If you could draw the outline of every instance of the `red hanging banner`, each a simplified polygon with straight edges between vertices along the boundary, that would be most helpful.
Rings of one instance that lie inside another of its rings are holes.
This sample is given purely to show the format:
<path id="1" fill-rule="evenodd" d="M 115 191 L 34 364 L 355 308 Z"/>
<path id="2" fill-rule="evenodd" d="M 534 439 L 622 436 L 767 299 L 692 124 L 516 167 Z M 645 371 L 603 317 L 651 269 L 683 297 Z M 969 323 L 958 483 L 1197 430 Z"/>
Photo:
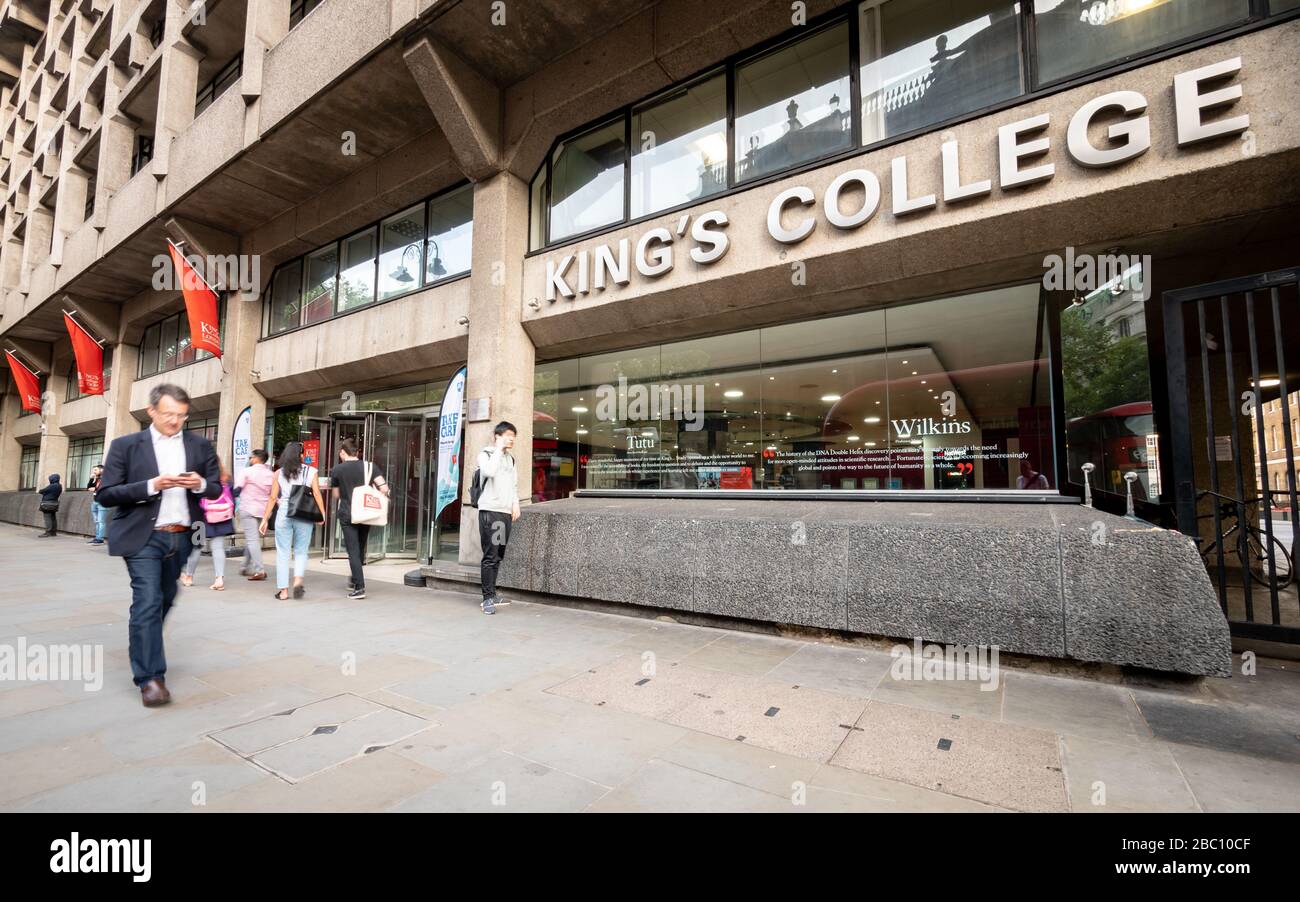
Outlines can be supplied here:
<path id="1" fill-rule="evenodd" d="M 25 366 L 10 352 L 6 350 L 5 354 L 20 394 L 22 409 L 35 413 L 41 413 L 41 395 L 39 378 Z"/>
<path id="2" fill-rule="evenodd" d="M 218 298 L 216 293 L 190 264 L 176 246 L 169 241 L 168 246 L 175 273 L 179 278 L 191 331 L 191 343 L 194 348 L 207 350 L 217 356 L 221 356 L 221 348 L 218 319 Z"/>
<path id="3" fill-rule="evenodd" d="M 70 336 L 77 366 L 80 394 L 85 395 L 102 395 L 104 391 L 103 358 L 103 349 L 98 343 L 78 322 L 65 312 L 64 317 L 66 327 Z"/>

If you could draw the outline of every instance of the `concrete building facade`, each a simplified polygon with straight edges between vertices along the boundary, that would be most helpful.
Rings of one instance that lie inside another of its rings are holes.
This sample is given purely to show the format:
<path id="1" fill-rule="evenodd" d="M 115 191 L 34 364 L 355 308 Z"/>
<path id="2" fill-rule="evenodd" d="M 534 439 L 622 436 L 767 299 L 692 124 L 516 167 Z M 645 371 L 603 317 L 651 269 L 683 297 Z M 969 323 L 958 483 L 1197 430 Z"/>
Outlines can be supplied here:
<path id="1" fill-rule="evenodd" d="M 522 534 L 505 582 L 523 590 L 858 632 L 1003 644 L 1008 650 L 1215 673 L 1227 662 L 1228 603 L 1214 594 L 1192 542 L 1198 466 L 1214 420 L 1179 415 L 1225 401 L 1246 339 L 1199 384 L 1201 346 L 1179 347 L 1173 369 L 1166 293 L 1274 272 L 1257 290 L 1294 305 L 1294 221 L 1300 199 L 1300 4 L 1293 0 L 769 2 L 765 0 L 506 0 L 5 0 L 0 7 L 0 183 L 5 195 L 0 270 L 0 340 L 43 376 L 43 412 L 26 414 L 6 373 L 0 432 L 0 507 L 11 520 L 36 516 L 30 489 L 56 471 L 75 485 L 115 437 L 142 427 L 150 387 L 174 381 L 194 398 L 188 428 L 205 429 L 229 464 L 241 415 L 254 448 L 301 440 L 327 466 L 341 437 L 356 435 L 396 486 L 393 520 L 370 550 L 424 564 L 477 561 L 477 529 L 460 529 L 462 500 L 437 508 L 437 421 L 449 377 L 466 366 L 464 451 L 469 460 L 501 418 L 517 424 Z M 168 240 L 200 259 L 222 297 L 220 357 L 190 347 L 183 297 L 165 277 Z M 102 340 L 111 372 L 104 395 L 79 396 L 64 310 Z M 673 569 L 669 549 L 687 537 L 716 551 Z M 1294 642 L 1300 611 L 1261 622 L 1269 638 Z M 1225 291 L 1207 329 L 1221 337 L 1236 321 Z M 612 527 L 625 500 L 648 544 Z M 1277 322 L 1278 352 L 1291 341 L 1290 313 Z M 1247 452 L 1212 468 L 1252 467 Z M 1087 462 L 1094 508 L 1081 508 Z M 924 569 L 931 588 L 904 585 Z M 759 597 L 777 580 L 781 603 Z M 324 552 L 342 549 L 323 529 Z"/>

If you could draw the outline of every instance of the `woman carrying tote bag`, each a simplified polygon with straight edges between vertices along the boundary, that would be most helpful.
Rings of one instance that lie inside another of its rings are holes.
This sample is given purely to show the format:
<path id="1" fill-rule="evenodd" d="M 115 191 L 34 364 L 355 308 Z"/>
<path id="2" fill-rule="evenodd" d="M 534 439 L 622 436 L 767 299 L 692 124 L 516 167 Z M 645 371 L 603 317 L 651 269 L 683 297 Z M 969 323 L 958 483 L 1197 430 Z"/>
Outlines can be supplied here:
<path id="1" fill-rule="evenodd" d="M 291 555 L 293 563 L 293 598 L 302 598 L 305 594 L 304 577 L 309 546 L 315 526 L 323 522 L 324 503 L 320 491 L 316 467 L 303 463 L 301 442 L 289 442 L 278 459 L 278 469 L 258 532 L 265 536 L 273 510 L 276 516 L 275 535 L 277 555 L 277 600 L 289 600 L 289 568 Z"/>

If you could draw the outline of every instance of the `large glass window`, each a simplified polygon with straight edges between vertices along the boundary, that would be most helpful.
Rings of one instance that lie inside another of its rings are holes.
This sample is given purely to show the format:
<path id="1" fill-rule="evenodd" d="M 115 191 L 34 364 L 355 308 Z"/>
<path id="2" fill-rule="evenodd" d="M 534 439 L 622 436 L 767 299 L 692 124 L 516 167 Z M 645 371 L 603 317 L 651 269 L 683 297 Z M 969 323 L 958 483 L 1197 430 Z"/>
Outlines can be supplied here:
<path id="1" fill-rule="evenodd" d="M 625 120 L 619 119 L 562 143 L 554 151 L 552 167 L 550 226 L 550 240 L 556 240 L 617 222 L 624 218 L 624 170 L 625 148 L 624 138 Z"/>
<path id="2" fill-rule="evenodd" d="M 158 371 L 161 322 L 151 326 L 145 330 L 140 352 L 139 372 L 141 377 L 152 375 Z"/>
<path id="3" fill-rule="evenodd" d="M 1159 476 L 1159 441 L 1154 424 L 1147 344 L 1145 308 L 1150 296 L 1148 280 L 1139 260 L 1134 260 L 1099 288 L 1075 299 L 1062 296 L 1058 299 L 1067 449 L 1067 476 L 1072 483 L 1083 484 L 1082 464 L 1091 463 L 1096 467 L 1090 480 L 1093 489 L 1122 495 L 1128 493 L 1124 476 L 1133 471 L 1138 480 L 1132 493 L 1137 500 L 1157 501 L 1161 491 Z"/>
<path id="4" fill-rule="evenodd" d="M 735 134 L 736 182 L 740 182 L 777 172 L 852 147 L 850 68 L 848 23 L 841 23 L 736 67 Z"/>
<path id="5" fill-rule="evenodd" d="M 376 233 L 373 227 L 343 240 L 343 269 L 340 279 L 340 299 L 338 312 L 354 309 L 372 303 L 375 297 Z"/>
<path id="6" fill-rule="evenodd" d="M 75 439 L 69 442 L 66 472 L 63 477 L 63 483 L 66 489 L 81 489 L 87 486 L 91 469 L 103 460 L 103 436 L 99 437 Z"/>
<path id="7" fill-rule="evenodd" d="M 429 201 L 428 224 L 425 257 L 426 264 L 425 283 L 428 284 L 470 271 L 473 227 L 473 187 L 469 185 Z"/>
<path id="8" fill-rule="evenodd" d="M 272 284 L 268 329 L 268 334 L 275 334 L 297 326 L 299 322 L 301 298 L 301 260 L 296 260 L 289 264 L 281 267 L 275 273 Z"/>
<path id="9" fill-rule="evenodd" d="M 19 490 L 31 490 L 37 487 L 39 456 L 39 446 L 24 446 L 21 452 Z"/>
<path id="10" fill-rule="evenodd" d="M 694 85 L 682 88 L 635 109 L 632 114 L 631 217 L 637 217 L 697 200 L 727 188 L 727 164 L 726 77 L 720 73 Z"/>
<path id="11" fill-rule="evenodd" d="M 327 318 L 333 314 L 338 268 L 338 245 L 329 245 L 308 255 L 304 262 L 305 272 L 303 294 L 303 324 L 310 324 Z"/>
<path id="12" fill-rule="evenodd" d="M 561 497 L 574 488 L 603 489 L 1057 490 L 1045 324 L 1037 284 L 989 291 L 853 314 L 539 365 L 535 375 L 534 500 Z"/>
<path id="13" fill-rule="evenodd" d="M 379 296 L 381 300 L 417 289 L 421 286 L 422 246 L 425 235 L 425 204 L 420 204 L 384 220 L 380 226 Z"/>
<path id="14" fill-rule="evenodd" d="M 299 326 L 312 324 L 363 306 L 397 297 L 416 289 L 469 271 L 473 228 L 473 188 L 468 185 L 428 201 L 420 203 L 352 235 L 278 267 L 273 277 L 267 301 L 266 335 L 274 335 Z"/>
<path id="15" fill-rule="evenodd" d="M 163 371 L 175 368 L 179 351 L 178 339 L 179 333 L 179 319 L 173 316 L 163 321 L 160 337 L 160 357 L 159 370 Z"/>
<path id="16" fill-rule="evenodd" d="M 1250 0 L 1034 0 L 1037 61 L 1039 83 L 1050 82 L 1243 21 L 1249 16 Z"/>
<path id="17" fill-rule="evenodd" d="M 868 144 L 931 125 L 1016 96 L 1022 92 L 1019 4 L 1002 0 L 870 0 L 862 5 L 859 16 L 863 144 Z"/>

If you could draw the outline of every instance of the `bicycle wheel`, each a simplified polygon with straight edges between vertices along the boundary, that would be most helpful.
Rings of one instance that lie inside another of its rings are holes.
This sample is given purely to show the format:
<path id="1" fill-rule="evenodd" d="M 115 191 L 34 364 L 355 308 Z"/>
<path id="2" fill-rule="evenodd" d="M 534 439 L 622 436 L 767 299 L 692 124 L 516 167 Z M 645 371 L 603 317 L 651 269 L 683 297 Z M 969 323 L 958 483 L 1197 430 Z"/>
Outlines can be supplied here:
<path id="1" fill-rule="evenodd" d="M 1270 586 L 1270 571 L 1268 557 L 1264 549 L 1265 536 L 1252 531 L 1247 534 L 1244 544 L 1245 548 L 1243 557 L 1250 570 L 1252 580 L 1264 586 Z M 1290 585 L 1295 578 L 1293 563 L 1291 556 L 1285 545 L 1278 537 L 1274 536 L 1272 542 L 1274 571 L 1276 575 L 1276 589 L 1281 590 Z"/>

